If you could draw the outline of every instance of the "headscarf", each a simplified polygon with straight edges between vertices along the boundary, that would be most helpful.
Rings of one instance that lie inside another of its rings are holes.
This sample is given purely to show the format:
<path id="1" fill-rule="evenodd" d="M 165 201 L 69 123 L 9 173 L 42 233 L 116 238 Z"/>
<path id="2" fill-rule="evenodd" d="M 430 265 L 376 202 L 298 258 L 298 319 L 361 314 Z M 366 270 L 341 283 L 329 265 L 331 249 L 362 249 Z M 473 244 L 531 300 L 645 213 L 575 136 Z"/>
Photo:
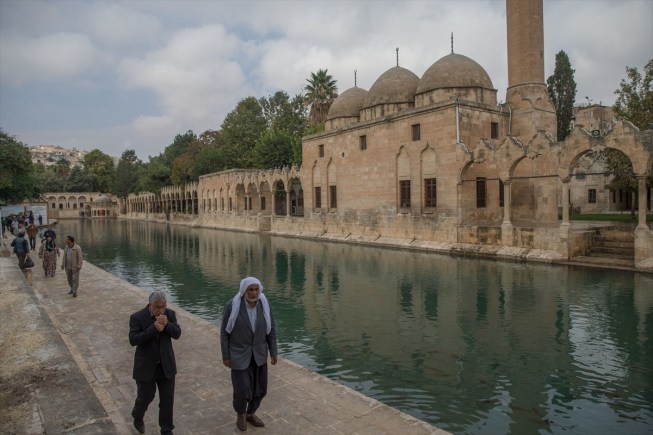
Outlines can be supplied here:
<path id="1" fill-rule="evenodd" d="M 232 300 L 232 307 L 229 319 L 226 328 L 227 333 L 231 333 L 234 327 L 239 311 L 241 301 L 246 290 L 251 284 L 258 284 L 260 289 L 259 300 L 261 302 L 267 327 L 267 334 L 271 333 L 271 320 L 269 303 L 263 292 L 264 288 L 260 281 L 254 277 L 247 277 L 240 281 L 239 291 Z"/>
<path id="2" fill-rule="evenodd" d="M 56 247 L 56 243 L 52 238 L 51 236 L 47 236 L 45 240 L 45 249 L 48 251 L 53 251 Z"/>

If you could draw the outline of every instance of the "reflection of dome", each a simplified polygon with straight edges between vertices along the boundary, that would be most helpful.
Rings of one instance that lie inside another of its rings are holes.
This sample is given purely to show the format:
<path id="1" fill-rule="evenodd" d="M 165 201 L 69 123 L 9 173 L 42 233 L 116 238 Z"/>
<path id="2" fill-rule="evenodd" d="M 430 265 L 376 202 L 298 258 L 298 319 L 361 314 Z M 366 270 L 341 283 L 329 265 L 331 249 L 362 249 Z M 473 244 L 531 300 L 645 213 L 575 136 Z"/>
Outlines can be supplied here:
<path id="1" fill-rule="evenodd" d="M 459 88 L 478 87 L 492 90 L 494 88 L 490 78 L 486 71 L 475 61 L 463 55 L 452 53 L 443 57 L 428 68 L 421 79 L 416 93 L 419 94 L 437 89 L 448 88 Z"/>
<path id="2" fill-rule="evenodd" d="M 350 117 L 358 117 L 359 113 L 363 106 L 364 101 L 369 92 L 365 90 L 357 87 L 353 87 L 340 94 L 332 103 L 329 110 L 327 119 L 330 120 L 335 118 Z"/>
<path id="3" fill-rule="evenodd" d="M 390 69 L 381 75 L 371 87 L 364 102 L 363 108 L 370 108 L 382 104 L 413 103 L 416 89 L 419 83 L 419 77 L 410 71 L 401 67 L 397 66 Z"/>

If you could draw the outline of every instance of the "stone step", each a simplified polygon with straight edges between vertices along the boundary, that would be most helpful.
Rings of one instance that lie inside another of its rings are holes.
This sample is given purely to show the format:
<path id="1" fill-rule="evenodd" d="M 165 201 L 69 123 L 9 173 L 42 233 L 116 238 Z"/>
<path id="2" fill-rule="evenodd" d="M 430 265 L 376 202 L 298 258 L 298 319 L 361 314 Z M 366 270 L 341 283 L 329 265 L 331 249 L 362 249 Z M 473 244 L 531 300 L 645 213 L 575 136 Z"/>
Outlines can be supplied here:
<path id="1" fill-rule="evenodd" d="M 634 259 L 625 259 L 602 257 L 581 256 L 583 257 L 574 257 L 565 263 L 572 265 L 577 265 L 587 267 L 593 267 L 615 269 L 632 270 L 636 270 L 634 266 Z"/>
<path id="2" fill-rule="evenodd" d="M 622 248 L 631 248 L 635 245 L 633 241 L 629 242 L 620 241 L 616 240 L 606 240 L 600 241 L 595 239 L 593 242 L 593 246 L 609 247 Z"/>
<path id="3" fill-rule="evenodd" d="M 610 237 L 598 235 L 596 235 L 593 239 L 596 243 L 601 242 L 606 243 L 608 242 L 613 243 L 611 242 L 618 243 L 626 243 L 633 244 L 634 242 L 634 236 L 628 236 Z"/>
<path id="4" fill-rule="evenodd" d="M 630 255 L 634 255 L 634 246 L 619 247 L 615 246 L 607 246 L 595 245 L 591 247 L 590 252 L 603 253 L 609 254 L 614 253 L 612 254 Z"/>
<path id="5" fill-rule="evenodd" d="M 597 258 L 616 259 L 629 260 L 634 261 L 634 252 L 630 253 L 608 252 L 602 252 L 593 250 L 587 253 L 588 258 L 589 257 Z"/>

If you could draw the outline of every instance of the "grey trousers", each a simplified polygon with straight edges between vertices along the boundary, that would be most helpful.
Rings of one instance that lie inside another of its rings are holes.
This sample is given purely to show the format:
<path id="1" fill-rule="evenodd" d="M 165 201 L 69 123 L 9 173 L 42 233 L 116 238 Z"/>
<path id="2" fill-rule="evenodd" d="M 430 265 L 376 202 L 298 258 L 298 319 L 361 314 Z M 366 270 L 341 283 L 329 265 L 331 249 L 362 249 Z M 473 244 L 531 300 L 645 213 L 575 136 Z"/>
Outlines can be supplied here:
<path id="1" fill-rule="evenodd" d="M 73 293 L 73 294 L 77 294 L 77 290 L 79 285 L 79 269 L 75 269 L 75 270 L 67 268 L 66 267 L 66 272 L 68 283 Z"/>

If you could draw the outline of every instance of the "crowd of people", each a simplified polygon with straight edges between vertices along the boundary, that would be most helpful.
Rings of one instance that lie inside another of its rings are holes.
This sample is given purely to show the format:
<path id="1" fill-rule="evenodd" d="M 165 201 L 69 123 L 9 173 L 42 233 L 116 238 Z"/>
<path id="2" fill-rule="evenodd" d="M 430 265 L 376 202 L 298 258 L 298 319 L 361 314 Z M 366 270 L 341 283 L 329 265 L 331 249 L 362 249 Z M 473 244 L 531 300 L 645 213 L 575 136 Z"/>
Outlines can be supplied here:
<path id="1" fill-rule="evenodd" d="M 236 415 L 236 427 L 245 432 L 249 423 L 256 427 L 265 427 L 264 422 L 255 414 L 267 392 L 268 376 L 268 354 L 272 365 L 277 363 L 277 344 L 274 320 L 269 302 L 263 292 L 263 285 L 257 278 L 247 277 L 241 281 L 239 291 L 226 303 L 221 328 L 221 348 L 223 364 L 231 370 L 233 397 L 232 405 Z M 159 423 L 161 434 L 172 435 L 175 380 L 177 369 L 172 340 L 180 339 L 181 331 L 174 310 L 168 308 L 166 294 L 160 291 L 150 293 L 147 306 L 131 315 L 129 321 L 129 343 L 136 347 L 134 356 L 133 377 L 137 386 L 137 393 L 132 413 L 134 427 L 140 433 L 145 433 L 144 416 L 158 389 L 159 401 Z M 83 262 L 82 250 L 72 235 L 68 235 L 62 253 L 58 246 L 55 232 L 49 224 L 42 236 L 38 254 L 42 261 L 45 277 L 54 277 L 59 257 L 62 257 L 61 267 L 65 272 L 72 297 L 78 297 L 79 277 Z M 35 250 L 35 240 L 40 230 L 30 221 L 15 219 L 15 237 L 11 244 L 21 270 L 29 268 L 29 253 Z M 32 225 L 36 228 L 36 233 L 29 232 Z M 3 237 L 7 222 L 3 220 Z"/>
<path id="2" fill-rule="evenodd" d="M 43 232 L 38 250 L 38 256 L 42 261 L 42 265 L 45 277 L 54 277 L 59 257 L 62 257 L 61 269 L 65 271 L 70 289 L 68 293 L 77 298 L 79 283 L 79 274 L 83 264 L 83 256 L 81 248 L 75 241 L 74 236 L 68 234 L 62 253 L 57 243 L 56 234 L 51 225 L 47 225 L 47 229 Z M 30 252 L 36 251 L 36 240 L 40 232 L 39 228 L 34 224 L 32 211 L 22 215 L 13 215 L 2 219 L 2 237 L 5 237 L 5 232 L 8 227 L 15 237 L 10 244 L 18 260 L 19 268 L 24 271 L 34 266 L 33 261 L 30 257 Z M 42 223 L 42 216 L 38 215 L 38 221 Z"/>

